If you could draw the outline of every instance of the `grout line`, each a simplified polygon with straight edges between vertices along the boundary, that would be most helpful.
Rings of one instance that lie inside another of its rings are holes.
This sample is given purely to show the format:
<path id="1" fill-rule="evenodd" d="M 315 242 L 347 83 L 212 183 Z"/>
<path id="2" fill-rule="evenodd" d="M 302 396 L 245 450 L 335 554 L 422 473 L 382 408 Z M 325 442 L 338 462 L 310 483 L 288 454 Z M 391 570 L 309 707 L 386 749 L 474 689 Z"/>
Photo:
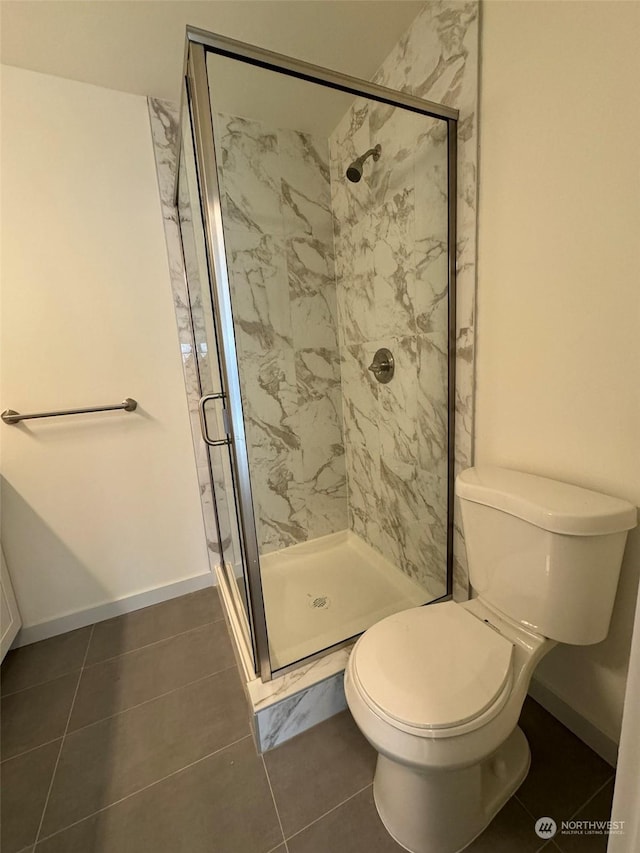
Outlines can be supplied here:
<path id="1" fill-rule="evenodd" d="M 593 792 L 575 811 L 567 820 L 573 820 L 578 814 L 581 811 L 608 785 L 611 780 L 615 778 L 615 772 L 610 777 Z"/>
<path id="2" fill-rule="evenodd" d="M 263 766 L 270 791 L 274 807 L 280 828 L 285 849 L 285 853 L 288 853 L 288 848 L 287 841 L 285 837 L 284 831 L 275 796 L 268 771 L 263 753 L 260 753 L 260 757 Z M 280 845 L 277 845 L 275 849 Z"/>
<path id="3" fill-rule="evenodd" d="M 519 798 L 517 792 L 513 795 L 512 799 L 516 800 L 517 802 L 528 815 L 533 823 L 534 824 L 538 819 Z M 542 853 L 543 850 L 548 849 L 555 849 L 555 845 L 553 840 L 544 840 L 540 847 L 536 849 L 535 853 Z"/>
<path id="4" fill-rule="evenodd" d="M 371 782 L 366 785 L 318 817 L 302 828 L 291 835 L 285 840 L 291 840 L 312 826 L 317 823 L 340 807 L 348 802 L 364 791 L 371 787 L 373 783 Z"/>
<path id="5" fill-rule="evenodd" d="M 232 747 L 252 736 L 248 734 L 241 738 L 214 751 L 182 767 L 177 769 L 166 775 L 112 802 L 69 824 L 58 829 L 53 833 L 42 838 L 38 838 L 38 843 L 49 839 L 100 814 L 125 801 L 175 776 Z"/>
<path id="6" fill-rule="evenodd" d="M 58 753 L 47 794 L 44 804 L 34 843 L 34 849 L 39 841 L 45 815 L 52 791 L 65 740 L 79 688 L 82 674 L 89 650 L 95 627 L 95 625 L 92 625 L 82 665 L 78 677 L 73 697 L 69 711 L 64 732 L 62 736 Z"/>
<path id="7" fill-rule="evenodd" d="M 24 687 L 20 687 L 16 690 L 11 690 L 6 694 L 4 690 L 0 690 L 0 698 L 4 699 L 7 696 L 12 696 L 25 690 L 31 690 L 32 687 L 39 687 L 66 675 L 70 675 L 78 669 L 82 669 L 82 661 L 77 666 L 73 666 L 65 672 L 61 672 L 52 678 L 46 678 L 41 681 L 37 681 Z M 79 631 L 88 631 L 87 644 L 84 651 L 85 657 L 87 652 L 93 631 L 93 625 L 86 625 L 82 628 L 74 628 L 61 634 L 57 634 L 52 637 L 48 637 L 43 640 L 39 640 L 26 646 L 20 646 L 15 649 L 9 651 L 19 651 L 27 648 L 31 645 L 35 645 L 46 642 L 48 640 L 54 640 L 69 634 L 74 634 Z M 26 850 L 30 849 L 27 846 Z"/>
<path id="8" fill-rule="evenodd" d="M 47 679 L 7 693 L 3 691 L 0 697 L 2 700 L 26 691 L 33 689 L 52 683 L 57 680 L 67 677 L 77 672 L 82 672 L 82 664 L 77 665 L 79 666 L 73 668 L 66 672 L 60 673 L 53 678 Z"/>
<path id="9" fill-rule="evenodd" d="M 25 691 L 31 689 L 42 686 L 63 677 L 73 674 L 77 668 L 86 669 L 99 665 L 167 641 L 218 623 L 224 621 L 224 617 L 221 617 L 168 636 L 137 647 L 89 664 L 82 663 L 77 667 L 73 667 L 69 671 L 60 673 L 53 678 L 46 679 L 12 691 L 0 693 L 0 698 L 3 699 Z M 89 627 L 94 628 L 101 623 L 96 623 Z M 93 630 L 90 635 L 90 640 L 93 632 Z"/>
<path id="10" fill-rule="evenodd" d="M 518 796 L 518 791 L 513 796 L 513 797 L 523 809 L 524 809 L 534 822 L 538 819 Z"/>
<path id="11" fill-rule="evenodd" d="M 568 818 L 563 818 L 566 820 L 573 820 L 615 777 L 615 772 L 610 777 L 593 792 Z M 564 853 L 563 849 L 559 841 L 562 835 L 557 835 L 552 839 L 546 841 L 535 853 L 540 853 L 544 849 L 555 849 L 560 853 Z M 536 818 L 534 816 L 516 794 L 514 797 L 522 807 L 530 816 L 535 822 Z"/>
<path id="12" fill-rule="evenodd" d="M 560 850 L 555 843 L 554 840 L 551 839 L 543 842 L 541 847 L 537 848 L 536 853 L 542 853 L 542 851 L 547 850 L 559 851 Z M 562 853 L 562 851 L 559 852 Z"/>
<path id="13" fill-rule="evenodd" d="M 86 664 L 84 668 L 88 669 L 97 666 L 160 644 L 219 623 L 223 619 L 219 619 L 207 622 L 170 635 L 119 653 L 103 659 Z"/>
<path id="14" fill-rule="evenodd" d="M 555 836 L 553 839 L 550 839 L 544 842 L 542 846 L 535 853 L 542 853 L 543 850 L 554 851 L 557 853 L 564 853 L 556 842 Z"/>
<path id="15" fill-rule="evenodd" d="M 212 672 L 184 684 L 176 687 L 145 700 L 117 711 L 107 716 L 102 717 L 68 732 L 71 735 L 110 719 L 120 716 L 128 712 L 170 695 L 180 690 L 194 685 L 235 668 L 235 664 L 218 671 Z"/>
<path id="16" fill-rule="evenodd" d="M 37 745 L 14 755 L 9 756 L 1 760 L 0 765 L 1 766 L 13 760 L 33 752 L 41 748 L 52 744 L 59 740 L 63 740 L 63 735 L 59 735 L 59 736 L 50 740 Z"/>

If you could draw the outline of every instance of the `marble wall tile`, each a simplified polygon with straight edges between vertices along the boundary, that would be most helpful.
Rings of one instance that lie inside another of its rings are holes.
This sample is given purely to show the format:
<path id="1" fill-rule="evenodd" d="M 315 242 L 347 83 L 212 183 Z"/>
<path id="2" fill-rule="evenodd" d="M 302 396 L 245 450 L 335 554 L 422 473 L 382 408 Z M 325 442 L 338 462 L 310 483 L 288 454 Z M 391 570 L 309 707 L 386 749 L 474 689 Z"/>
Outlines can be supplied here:
<path id="1" fill-rule="evenodd" d="M 338 240 L 344 231 L 349 234 L 353 226 L 364 218 L 372 206 L 372 195 L 366 179 L 357 184 L 350 184 L 345 178 L 346 171 L 351 162 L 370 148 L 369 117 L 369 102 L 363 99 L 356 99 L 351 108 L 340 121 L 329 139 L 330 174 L 331 180 L 331 207 L 333 218 L 334 237 Z M 358 192 L 346 192 L 346 185 L 352 188 L 358 187 Z"/>
<path id="2" fill-rule="evenodd" d="M 240 354 L 243 406 L 254 504 L 261 550 L 265 552 L 301 542 L 307 538 L 300 512 L 305 503 L 302 488 L 302 458 L 297 415 L 298 407 L 294 357 L 292 351 L 264 350 L 258 346 L 248 352 L 244 349 Z"/>
<path id="3" fill-rule="evenodd" d="M 443 568 L 446 558 L 446 507 L 442 500 L 442 491 L 446 489 L 446 481 L 420 469 L 417 464 L 400 463 L 396 459 L 389 462 L 382 457 L 380 466 L 381 482 L 382 530 L 382 550 L 385 556 L 421 584 L 425 590 L 434 595 L 443 595 L 446 589 L 446 577 Z"/>
<path id="4" fill-rule="evenodd" d="M 355 344 L 377 337 L 375 290 L 375 270 L 373 258 L 374 235 L 370 215 L 367 214 L 348 231 L 344 228 L 336 239 L 336 271 L 338 316 L 340 343 L 346 345 Z"/>
<path id="5" fill-rule="evenodd" d="M 267 682 L 255 679 L 247 683 L 247 694 L 251 711 L 254 719 L 258 748 L 263 751 L 276 745 L 340 711 L 346 707 L 343 693 L 344 672 L 351 650 L 349 646 L 329 653 Z"/>
<path id="6" fill-rule="evenodd" d="M 299 349 L 296 354 L 296 370 L 299 400 L 298 419 L 302 456 L 302 470 L 307 516 L 308 539 L 345 529 L 347 521 L 347 493 L 345 464 L 340 364 L 336 348 Z"/>
<path id="7" fill-rule="evenodd" d="M 446 480 L 418 467 L 417 471 L 419 492 L 424 496 L 426 507 L 423 514 L 423 524 L 409 525 L 407 540 L 407 558 L 410 566 L 418 568 L 420 581 L 435 598 L 446 594 L 446 578 L 441 567 L 446 564 L 447 540 L 446 509 L 441 498 L 442 492 L 446 487 Z"/>
<path id="8" fill-rule="evenodd" d="M 368 543 L 380 550 L 381 534 L 379 507 L 379 478 L 377 474 L 380 454 L 380 441 L 378 427 L 378 395 L 380 386 L 366 367 L 371 363 L 373 350 L 361 344 L 352 344 L 341 349 L 341 362 L 345 450 L 348 491 L 349 527 Z"/>
<path id="9" fill-rule="evenodd" d="M 152 144 L 154 152 L 165 235 L 170 276 L 185 383 L 185 389 L 189 411 L 203 515 L 203 522 L 212 572 L 219 561 L 219 546 L 212 513 L 209 503 L 211 486 L 208 468 L 203 462 L 206 458 L 206 447 L 202 439 L 198 420 L 194 417 L 199 399 L 199 387 L 193 348 L 194 344 L 185 274 L 185 266 L 174 194 L 175 181 L 178 167 L 176 154 L 179 131 L 179 115 L 177 106 L 170 102 L 149 98 L 148 103 Z"/>
<path id="10" fill-rule="evenodd" d="M 286 254 L 286 261 L 289 289 L 289 302 L 293 345 L 296 350 L 306 347 L 322 348 L 336 352 L 338 348 L 337 302 L 332 239 L 329 244 L 310 235 L 298 235 L 287 239 Z"/>
<path id="11" fill-rule="evenodd" d="M 420 523 L 425 528 L 429 521 L 423 516 L 424 502 L 418 489 L 417 466 L 415 462 L 408 463 L 395 459 L 388 460 L 381 456 L 379 466 L 382 539 L 382 552 L 393 564 L 402 567 L 403 571 L 425 586 L 423 576 L 423 566 L 416 563 L 412 558 L 415 545 L 413 539 Z"/>
<path id="12" fill-rule="evenodd" d="M 438 334 L 420 335 L 416 338 L 417 352 L 417 369 L 420 380 L 417 386 L 416 401 L 417 427 L 418 440 L 416 457 L 419 468 L 424 471 L 429 471 L 446 482 L 447 472 L 447 452 L 448 428 L 447 405 L 448 371 L 447 338 L 442 329 Z"/>
<path id="13" fill-rule="evenodd" d="M 418 371 L 417 337 L 413 335 L 372 343 L 371 348 L 386 345 L 391 351 L 394 357 L 395 371 L 393 379 L 388 384 L 381 384 L 378 389 L 378 420 L 379 442 L 381 457 L 390 463 L 395 462 L 415 464 L 418 456 L 417 405 L 421 376 Z"/>
<path id="14" fill-rule="evenodd" d="M 397 193 L 403 194 L 407 188 L 415 187 L 415 157 L 419 132 L 423 117 L 398 107 L 372 102 L 369 112 L 370 138 L 371 148 L 380 143 L 382 150 L 378 161 L 369 160 L 365 166 L 365 174 L 363 178 L 371 189 L 372 209 L 391 201 Z"/>
<path id="15" fill-rule="evenodd" d="M 285 231 L 289 235 L 307 234 L 332 250 L 332 228 L 330 180 L 327 143 L 323 140 L 321 143 L 308 134 L 293 130 L 279 129 L 277 133 L 278 137 L 282 204 Z"/>
<path id="16" fill-rule="evenodd" d="M 212 571 L 224 554 L 224 559 L 237 566 L 240 559 L 235 503 L 232 492 L 230 464 L 226 447 L 208 452 L 201 435 L 198 408 L 201 381 L 203 393 L 212 393 L 220 388 L 216 362 L 210 363 L 211 354 L 206 350 L 207 333 L 211 335 L 211 314 L 202 303 L 202 291 L 200 279 L 200 265 L 204 264 L 204 248 L 199 242 L 199 231 L 194 226 L 188 195 L 184 191 L 179 212 L 174 203 L 174 183 L 177 170 L 176 147 L 179 130 L 179 117 L 177 107 L 171 103 L 150 99 L 148 103 L 169 261 L 170 274 L 183 367 L 203 516 L 203 521 Z M 221 434 L 220 410 L 209 411 L 210 431 Z M 189 278 L 192 290 L 191 310 L 185 273 Z M 215 513 L 212 491 L 212 476 L 215 489 Z M 190 250 L 183 254 L 183 240 Z M 182 238 L 178 221 L 180 217 Z"/>
<path id="17" fill-rule="evenodd" d="M 303 507 L 300 439 L 298 433 L 296 376 L 284 236 L 235 227 L 226 233 L 227 254 L 245 426 L 258 538 L 263 553 L 302 541 L 306 538 L 303 520 L 300 516 Z M 253 212 L 257 225 L 267 225 L 259 219 L 260 210 Z"/>
<path id="18" fill-rule="evenodd" d="M 239 229 L 233 231 L 227 238 L 227 262 L 230 275 L 230 284 L 237 346 L 242 354 L 261 353 L 272 350 L 293 355 L 291 315 L 285 249 L 282 237 Z M 240 357 L 239 367 L 243 371 L 243 363 Z"/>
<path id="19" fill-rule="evenodd" d="M 394 88 L 403 89 L 425 99 L 453 105 L 459 108 L 467 105 L 461 102 L 469 76 L 475 81 L 478 67 L 472 62 L 477 56 L 477 28 L 478 6 L 476 0 L 433 0 L 425 5 L 403 37 L 399 41 L 373 78 L 375 82 Z M 472 82 L 466 90 L 475 90 Z"/>
<path id="20" fill-rule="evenodd" d="M 215 503 L 220 541 L 219 547 L 225 561 L 232 564 L 238 570 L 242 567 L 242 562 L 236 504 L 233 486 L 231 469 L 230 452 L 227 447 L 209 448 L 211 472 L 210 478 L 214 484 Z M 207 476 L 208 470 L 202 473 Z"/>
<path id="21" fill-rule="evenodd" d="M 416 321 L 415 182 L 413 151 L 417 137 L 413 120 L 406 124 L 414 133 L 406 144 L 395 138 L 387 144 L 388 158 L 383 179 L 368 191 L 369 212 L 351 225 L 336 225 L 336 265 L 341 346 L 343 403 L 350 528 L 392 562 L 424 585 L 425 589 L 443 587 L 433 581 L 436 574 L 445 579 L 445 563 L 441 553 L 436 565 L 425 567 L 425 560 L 434 561 L 437 551 L 428 534 L 436 525 L 426 523 L 427 504 L 422 505 L 418 477 L 418 403 L 421 377 L 418 361 L 418 341 Z M 378 384 L 367 369 L 377 349 L 383 345 L 393 351 L 397 373 L 388 385 Z M 334 198 L 356 192 L 365 181 L 349 186 L 335 164 L 333 171 L 343 183 L 334 193 Z M 386 115 L 372 111 L 382 127 L 391 127 L 393 115 Z M 399 158 L 398 174 L 393 173 L 393 150 Z M 446 398 L 441 421 L 446 420 Z M 428 386 L 421 395 L 428 398 Z"/>
<path id="22" fill-rule="evenodd" d="M 462 470 L 470 464 L 469 454 L 471 449 L 471 440 L 473 425 L 474 357 L 475 359 L 474 332 L 473 327 L 459 328 L 457 332 L 456 359 L 456 394 L 455 398 L 456 414 L 456 433 L 455 458 L 457 470 Z"/>
<path id="23" fill-rule="evenodd" d="M 343 400 L 342 399 L 345 433 L 345 449 L 361 446 L 369 449 L 370 454 L 379 454 L 378 411 L 378 397 L 380 386 L 368 369 L 374 351 L 373 346 L 366 347 L 362 344 L 353 344 L 341 348 L 341 369 Z M 372 461 L 376 457 L 372 455 Z"/>
<path id="24" fill-rule="evenodd" d="M 266 128 L 262 123 L 241 117 L 214 113 L 214 132 L 222 177 L 223 212 L 225 233 L 230 229 L 238 228 L 259 233 L 283 234 L 283 226 L 280 161 L 277 131 Z"/>
<path id="25" fill-rule="evenodd" d="M 375 215 L 371 217 L 374 234 L 372 253 L 374 270 L 374 297 L 377 334 L 382 337 L 387 336 L 397 337 L 415 333 L 416 327 L 415 311 L 416 289 L 415 236 L 415 191 L 411 185 L 397 190 L 392 197 L 378 208 Z"/>
<path id="26" fill-rule="evenodd" d="M 177 170 L 176 154 L 179 134 L 179 113 L 176 105 L 168 101 L 150 98 L 148 102 L 151 129 L 158 180 L 158 186 L 161 202 L 163 206 L 163 218 L 177 223 L 177 216 L 175 211 L 174 196 L 175 178 Z M 177 267 L 178 258 L 174 258 Z"/>
<path id="27" fill-rule="evenodd" d="M 446 547 L 447 343 L 447 170 L 446 123 L 383 105 L 356 100 L 333 132 L 329 144 L 336 257 L 337 298 L 340 335 L 350 527 L 423 584 L 443 590 Z M 472 456 L 475 270 L 478 38 L 478 3 L 436 0 L 426 5 L 375 75 L 375 82 L 460 109 L 458 177 L 456 449 L 456 468 L 469 466 Z M 371 383 L 361 377 L 367 354 L 383 343 L 394 352 L 399 370 L 390 384 L 367 392 Z M 383 149 L 378 163 L 367 163 L 362 181 L 354 185 L 345 180 L 344 171 L 352 158 L 379 142 Z M 454 566 L 456 597 L 463 597 L 467 585 L 464 545 L 457 519 Z"/>
<path id="28" fill-rule="evenodd" d="M 195 407 L 190 410 L 190 420 L 192 435 L 197 436 L 199 440 L 194 446 L 194 454 L 197 468 L 202 469 L 208 467 L 208 453 L 207 446 L 201 438 L 200 418 L 197 404 L 199 398 L 197 394 L 197 384 L 192 392 L 195 399 Z"/>
<path id="29" fill-rule="evenodd" d="M 417 329 L 422 332 L 433 332 L 447 327 L 448 313 L 447 202 L 447 157 L 446 136 L 443 132 L 444 123 L 431 120 L 436 129 L 427 132 L 424 139 L 420 142 L 416 153 L 415 228 L 416 293 L 415 300 L 416 322 Z"/>
<path id="30" fill-rule="evenodd" d="M 340 672 L 256 713 L 255 718 L 256 737 L 258 749 L 262 752 L 271 749 L 347 708 L 344 690 L 344 673 Z"/>
<path id="31" fill-rule="evenodd" d="M 346 487 L 337 332 L 337 305 L 334 266 L 328 145 L 296 130 L 267 128 L 261 123 L 226 115 L 215 119 L 220 129 L 221 175 L 226 200 L 223 215 L 237 344 L 253 496 L 260 547 L 262 554 L 347 527 Z M 249 166 L 248 158 L 261 157 L 261 164 Z"/>
<path id="32" fill-rule="evenodd" d="M 209 552 L 217 562 L 222 552 L 224 545 L 219 541 L 214 508 L 214 501 L 212 490 L 211 481 L 208 474 L 208 468 L 198 471 L 200 483 L 199 489 L 200 493 L 200 498 L 203 510 L 203 515 L 207 545 Z M 216 501 L 219 504 L 219 495 Z M 227 545 L 230 543 L 223 543 Z"/>

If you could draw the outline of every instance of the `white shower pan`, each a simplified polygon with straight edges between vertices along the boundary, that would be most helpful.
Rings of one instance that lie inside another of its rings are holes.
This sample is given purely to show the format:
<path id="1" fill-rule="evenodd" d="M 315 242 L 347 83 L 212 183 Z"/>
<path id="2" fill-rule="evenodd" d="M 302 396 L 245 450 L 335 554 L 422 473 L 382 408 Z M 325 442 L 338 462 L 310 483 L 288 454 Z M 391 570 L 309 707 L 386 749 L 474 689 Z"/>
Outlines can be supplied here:
<path id="1" fill-rule="evenodd" d="M 272 667 L 279 669 L 353 637 L 387 616 L 402 610 L 423 604 L 445 594 L 442 588 L 427 589 L 398 569 L 351 531 L 342 531 L 261 556 L 261 571 Z"/>

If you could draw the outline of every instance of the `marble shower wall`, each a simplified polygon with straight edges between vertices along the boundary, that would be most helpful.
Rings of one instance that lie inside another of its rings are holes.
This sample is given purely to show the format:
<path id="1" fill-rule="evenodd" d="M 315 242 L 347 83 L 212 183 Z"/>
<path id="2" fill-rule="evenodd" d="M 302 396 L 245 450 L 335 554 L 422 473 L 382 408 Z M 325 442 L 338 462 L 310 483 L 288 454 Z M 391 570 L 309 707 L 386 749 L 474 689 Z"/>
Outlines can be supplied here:
<path id="1" fill-rule="evenodd" d="M 357 100 L 338 126 L 330 139 L 332 188 L 350 529 L 417 581 L 434 597 L 446 593 L 447 493 L 447 155 L 446 123 L 372 101 Z M 377 348 L 390 348 L 395 360 L 395 375 L 388 384 L 380 384 L 367 369 Z M 378 162 L 367 161 L 362 179 L 357 185 L 345 180 L 345 170 L 351 159 L 379 143 L 383 148 Z"/>
<path id="2" fill-rule="evenodd" d="M 431 590 L 443 592 L 446 543 L 447 222 L 446 199 L 447 156 L 445 123 L 357 98 L 330 138 L 330 149 L 342 379 L 350 528 Z M 427 3 L 374 77 L 374 82 L 459 109 L 457 290 L 456 469 L 471 465 L 472 440 L 475 277 L 478 32 L 478 3 L 437 0 Z M 379 385 L 366 369 L 378 347 L 386 346 L 394 353 L 397 373 L 389 385 Z M 454 557 L 454 595 L 466 598 L 468 585 L 464 544 L 457 518 Z M 377 143 L 383 147 L 379 162 L 367 161 L 362 182 L 353 185 L 343 178 L 348 162 Z"/>
<path id="3" fill-rule="evenodd" d="M 333 247 L 333 234 L 327 141 L 291 129 L 273 129 L 255 120 L 219 114 L 214 117 L 225 233 L 254 503 L 261 554 L 344 529 L 347 525 L 347 504 Z"/>
<path id="4" fill-rule="evenodd" d="M 180 131 L 179 108 L 171 102 L 149 98 L 148 102 L 152 143 L 155 157 L 161 207 L 162 212 L 178 336 L 188 404 L 206 536 L 212 572 L 219 561 L 220 549 L 215 521 L 211 480 L 207 459 L 207 448 L 201 436 L 198 413 L 199 387 L 187 288 L 178 214 L 173 195 L 178 166 L 177 160 L 178 140 Z M 223 546 L 230 544 L 223 541 Z"/>
<path id="5" fill-rule="evenodd" d="M 204 247 L 201 243 L 201 226 L 194 227 L 193 217 L 201 214 L 191 209 L 196 175 L 188 172 L 184 159 L 178 164 L 176 155 L 180 124 L 178 108 L 173 103 L 156 99 L 148 99 L 152 141 L 155 158 L 177 328 L 190 420 L 210 566 L 214 573 L 221 555 L 239 571 L 241 565 L 236 510 L 233 496 L 229 455 L 226 448 L 215 448 L 208 454 L 200 429 L 198 406 L 200 395 L 199 375 L 203 393 L 211 393 L 219 389 L 218 365 L 210 366 L 208 348 L 202 345 L 207 339 L 207 317 L 211 323 L 211 313 L 204 304 L 200 282 L 201 271 L 206 269 Z M 174 199 L 174 186 L 179 166 L 181 194 L 176 207 Z M 222 424 L 210 423 L 210 430 L 222 434 Z M 215 510 L 212 489 L 212 477 L 215 489 Z M 219 408 L 214 415 L 220 417 Z M 186 192 L 190 182 L 191 192 Z"/>
<path id="6" fill-rule="evenodd" d="M 195 157 L 187 115 L 182 118 L 182 145 L 178 167 L 179 171 L 177 209 L 181 235 L 185 277 L 189 297 L 192 340 L 192 345 L 182 345 L 183 357 L 193 348 L 199 382 L 188 394 L 192 406 L 198 407 L 198 394 L 208 395 L 222 392 L 222 383 L 215 343 L 214 314 L 209 286 L 204 231 L 198 199 L 198 184 L 195 166 Z M 234 499 L 229 447 L 210 447 L 204 454 L 205 462 L 202 474 L 206 477 L 210 466 L 211 476 L 207 488 L 202 495 L 203 510 L 209 525 L 215 524 L 216 517 L 220 549 L 226 563 L 233 565 L 238 576 L 242 574 L 241 554 L 236 503 Z M 223 436 L 225 431 L 221 405 L 210 403 L 205 410 L 208 432 L 214 436 Z M 194 412 L 192 427 L 199 432 L 199 412 Z M 211 478 L 214 486 L 215 512 L 211 490 Z"/>

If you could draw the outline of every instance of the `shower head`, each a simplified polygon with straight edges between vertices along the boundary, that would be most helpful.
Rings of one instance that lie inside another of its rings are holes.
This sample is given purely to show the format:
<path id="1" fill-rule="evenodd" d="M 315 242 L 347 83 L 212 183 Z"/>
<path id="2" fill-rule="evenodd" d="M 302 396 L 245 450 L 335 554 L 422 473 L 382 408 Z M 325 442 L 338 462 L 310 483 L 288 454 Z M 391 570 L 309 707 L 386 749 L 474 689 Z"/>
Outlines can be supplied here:
<path id="1" fill-rule="evenodd" d="M 364 162 L 371 156 L 375 162 L 380 158 L 381 152 L 381 145 L 377 144 L 375 147 L 370 149 L 351 163 L 346 171 L 346 177 L 352 182 L 356 183 L 360 181 L 362 177 Z"/>

